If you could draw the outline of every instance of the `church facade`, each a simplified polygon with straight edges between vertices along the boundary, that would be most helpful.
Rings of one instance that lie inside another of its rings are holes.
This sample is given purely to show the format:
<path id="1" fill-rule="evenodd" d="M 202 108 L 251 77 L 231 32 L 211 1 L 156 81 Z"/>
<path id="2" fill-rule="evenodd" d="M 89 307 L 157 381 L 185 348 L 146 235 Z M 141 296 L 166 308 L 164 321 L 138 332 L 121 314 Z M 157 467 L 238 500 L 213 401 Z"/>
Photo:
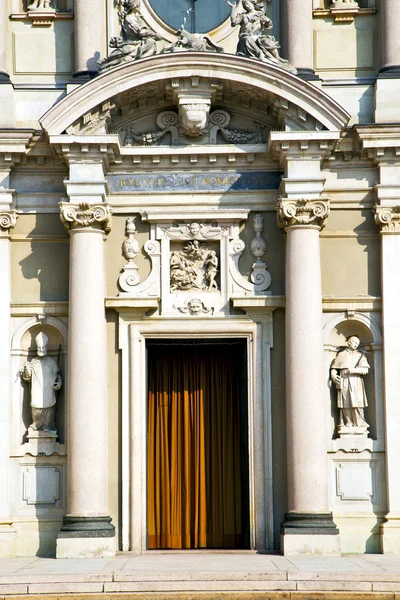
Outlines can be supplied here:
<path id="1" fill-rule="evenodd" d="M 280 551 L 286 555 L 338 555 L 342 553 L 400 553 L 400 478 L 395 464 L 400 452 L 400 329 L 398 259 L 400 248 L 400 52 L 396 24 L 400 22 L 399 1 L 243 0 L 236 2 L 132 0 L 5 0 L 0 6 L 0 314 L 0 556 L 108 557 L 119 551 L 214 549 Z"/>

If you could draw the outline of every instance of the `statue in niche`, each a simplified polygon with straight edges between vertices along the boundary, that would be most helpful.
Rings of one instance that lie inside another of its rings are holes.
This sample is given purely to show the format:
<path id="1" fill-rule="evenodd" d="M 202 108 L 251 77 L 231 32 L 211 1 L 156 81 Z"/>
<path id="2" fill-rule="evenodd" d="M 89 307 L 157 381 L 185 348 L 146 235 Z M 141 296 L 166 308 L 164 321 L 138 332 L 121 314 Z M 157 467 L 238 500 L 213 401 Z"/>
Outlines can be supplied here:
<path id="1" fill-rule="evenodd" d="M 109 46 L 114 49 L 109 56 L 98 61 L 100 68 L 100 73 L 124 63 L 157 54 L 157 41 L 161 40 L 160 36 L 148 27 L 144 23 L 140 16 L 140 0 L 122 0 L 121 6 L 122 10 L 117 13 L 121 23 L 121 36 L 111 38 Z"/>
<path id="2" fill-rule="evenodd" d="M 239 4 L 228 2 L 232 9 L 231 16 L 231 27 L 240 26 L 238 46 L 235 54 L 249 58 L 253 58 L 265 62 L 270 62 L 295 74 L 297 70 L 289 64 L 288 60 L 282 58 L 279 53 L 280 44 L 274 36 L 266 34 L 265 31 L 273 28 L 273 22 L 265 15 L 263 4 L 259 4 L 256 0 L 242 0 L 243 12 L 239 12 Z"/>
<path id="3" fill-rule="evenodd" d="M 25 362 L 23 369 L 21 373 L 24 381 L 30 382 L 31 399 L 30 400 L 32 416 L 32 423 L 28 428 L 35 431 L 56 432 L 54 417 L 55 417 L 56 393 L 62 387 L 62 380 L 58 363 L 47 354 L 48 350 L 48 337 L 42 332 L 36 336 L 35 340 L 37 348 L 37 356 L 29 362 Z"/>
<path id="4" fill-rule="evenodd" d="M 201 244 L 198 240 L 194 239 L 184 243 L 181 251 L 172 251 L 170 261 L 170 279 L 171 291 L 185 291 L 193 289 L 203 290 L 218 290 L 218 285 L 216 281 L 218 270 L 218 258 L 215 250 L 210 249 L 206 244 Z"/>
<path id="5" fill-rule="evenodd" d="M 338 353 L 331 366 L 331 377 L 337 388 L 337 405 L 339 409 L 339 428 L 362 428 L 366 431 L 369 426 L 365 418 L 364 411 L 368 405 L 366 393 L 363 379 L 369 372 L 370 367 L 364 352 L 358 350 L 361 341 L 357 335 L 352 335 L 347 340 L 348 347 Z"/>
<path id="6" fill-rule="evenodd" d="M 27 8 L 28 11 L 43 10 L 43 11 L 50 10 L 54 11 L 56 9 L 55 8 L 52 1 L 50 0 L 35 0 L 29 4 Z"/>

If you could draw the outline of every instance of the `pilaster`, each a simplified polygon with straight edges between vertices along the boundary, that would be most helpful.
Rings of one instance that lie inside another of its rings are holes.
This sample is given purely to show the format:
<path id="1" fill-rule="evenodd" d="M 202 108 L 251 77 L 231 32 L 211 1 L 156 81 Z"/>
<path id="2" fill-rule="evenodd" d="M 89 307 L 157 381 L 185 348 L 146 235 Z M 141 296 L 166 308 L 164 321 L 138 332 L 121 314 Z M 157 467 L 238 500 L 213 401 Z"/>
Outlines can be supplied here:
<path id="1" fill-rule="evenodd" d="M 69 343 L 69 369 L 67 399 L 67 437 L 68 451 L 67 474 L 67 514 L 57 540 L 57 558 L 108 557 L 115 555 L 115 530 L 108 513 L 107 459 L 107 362 L 106 337 L 104 239 L 111 228 L 111 210 L 106 202 L 107 192 L 104 170 L 107 152 L 103 152 L 94 144 L 89 152 L 79 144 L 65 143 L 61 150 L 69 165 L 70 175 L 65 184 L 70 201 L 60 203 L 61 219 L 70 235 Z"/>
<path id="2" fill-rule="evenodd" d="M 381 231 L 381 264 L 383 343 L 383 364 L 386 448 L 386 465 L 388 509 L 387 520 L 381 527 L 381 544 L 383 553 L 400 553 L 400 483 L 398 475 L 398 457 L 400 453 L 400 441 L 398 433 L 400 429 L 400 409 L 398 398 L 400 383 L 400 372 L 398 367 L 400 359 L 400 314 L 398 306 L 400 294 L 400 281 L 398 275 L 398 260 L 400 249 L 400 126 L 377 125 L 375 126 L 358 126 L 357 131 L 362 143 L 363 148 L 375 162 L 379 171 L 379 182 L 376 188 L 375 220 Z"/>
<path id="3" fill-rule="evenodd" d="M 16 551 L 16 534 L 11 522 L 9 502 L 11 415 L 11 386 L 12 382 L 11 369 L 10 341 L 11 337 L 11 316 L 10 312 L 11 296 L 11 249 L 10 238 L 12 230 L 16 226 L 17 215 L 13 205 L 13 196 L 14 192 L 11 188 L 11 173 L 14 166 L 25 152 L 29 141 L 30 133 L 18 134 L 4 132 L 0 132 L 0 279 L 1 283 L 0 302 L 0 388 L 1 392 L 0 411 L 0 551 L 0 557 L 14 556 Z"/>
<path id="4" fill-rule="evenodd" d="M 325 179 L 321 169 L 322 159 L 331 152 L 339 133 L 285 133 L 273 132 L 270 137 L 270 149 L 278 159 L 284 171 L 281 188 L 282 195 L 277 204 L 277 216 L 278 226 L 285 230 L 287 236 L 286 253 L 286 405 L 288 472 L 288 509 L 281 527 L 281 550 L 286 555 L 303 555 L 307 554 L 336 555 L 340 552 L 339 532 L 334 523 L 328 499 L 327 446 L 325 426 L 324 385 L 324 360 L 322 330 L 322 295 L 319 233 L 324 226 L 329 214 L 329 199 L 322 197 Z"/>

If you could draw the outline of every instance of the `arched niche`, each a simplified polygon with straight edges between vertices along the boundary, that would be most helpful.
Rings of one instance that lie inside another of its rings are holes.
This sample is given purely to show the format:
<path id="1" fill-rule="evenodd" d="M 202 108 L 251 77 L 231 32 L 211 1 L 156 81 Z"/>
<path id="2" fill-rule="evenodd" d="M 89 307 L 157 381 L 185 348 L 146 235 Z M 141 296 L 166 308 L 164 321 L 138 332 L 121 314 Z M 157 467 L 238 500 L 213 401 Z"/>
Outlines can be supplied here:
<path id="1" fill-rule="evenodd" d="M 330 414 L 329 432 L 332 438 L 337 438 L 336 427 L 338 422 L 337 391 L 330 378 L 330 370 L 332 362 L 339 351 L 347 347 L 347 339 L 352 335 L 357 335 L 360 339 L 360 348 L 365 354 L 370 366 L 369 374 L 364 379 L 368 402 L 368 406 L 365 411 L 366 419 L 370 426 L 369 437 L 383 447 L 384 436 L 383 425 L 382 369 L 382 334 L 379 326 L 371 317 L 361 313 L 355 312 L 351 313 L 344 313 L 333 318 L 324 327 L 324 338 L 326 359 L 327 385 L 329 390 Z"/>
<path id="2" fill-rule="evenodd" d="M 62 388 L 57 394 L 56 417 L 55 418 L 59 444 L 64 444 L 66 432 L 66 395 L 67 373 L 68 368 L 67 360 L 68 331 L 66 326 L 61 320 L 54 317 L 48 317 L 42 321 L 32 317 L 23 322 L 17 329 L 12 338 L 11 351 L 12 359 L 13 394 L 12 417 L 12 441 L 17 447 L 27 442 L 27 430 L 32 421 L 30 403 L 29 383 L 24 382 L 20 374 L 25 362 L 31 360 L 36 354 L 36 347 L 35 338 L 42 331 L 48 338 L 48 354 L 59 363 L 63 382 Z"/>

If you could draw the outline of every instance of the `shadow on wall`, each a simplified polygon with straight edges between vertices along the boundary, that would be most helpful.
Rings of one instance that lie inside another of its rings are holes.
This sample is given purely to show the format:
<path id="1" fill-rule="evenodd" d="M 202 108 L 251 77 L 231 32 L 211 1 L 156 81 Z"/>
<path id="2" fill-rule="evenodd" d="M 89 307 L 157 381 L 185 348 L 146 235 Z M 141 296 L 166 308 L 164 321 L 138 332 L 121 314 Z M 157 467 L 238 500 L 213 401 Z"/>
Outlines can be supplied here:
<path id="1" fill-rule="evenodd" d="M 28 298 L 43 301 L 68 301 L 69 270 L 69 240 L 67 232 L 60 240 L 59 230 L 55 235 L 54 239 L 49 238 L 49 234 L 43 235 L 43 229 L 40 225 L 36 225 L 34 229 L 26 237 L 38 238 L 30 241 L 30 253 L 18 262 L 21 267 L 23 280 L 32 281 L 25 287 L 28 288 L 24 292 L 24 298 Z M 38 222 L 40 217 L 38 216 L 36 221 Z M 23 284 L 23 281 L 18 284 Z M 31 280 L 37 280 L 37 282 Z"/>

